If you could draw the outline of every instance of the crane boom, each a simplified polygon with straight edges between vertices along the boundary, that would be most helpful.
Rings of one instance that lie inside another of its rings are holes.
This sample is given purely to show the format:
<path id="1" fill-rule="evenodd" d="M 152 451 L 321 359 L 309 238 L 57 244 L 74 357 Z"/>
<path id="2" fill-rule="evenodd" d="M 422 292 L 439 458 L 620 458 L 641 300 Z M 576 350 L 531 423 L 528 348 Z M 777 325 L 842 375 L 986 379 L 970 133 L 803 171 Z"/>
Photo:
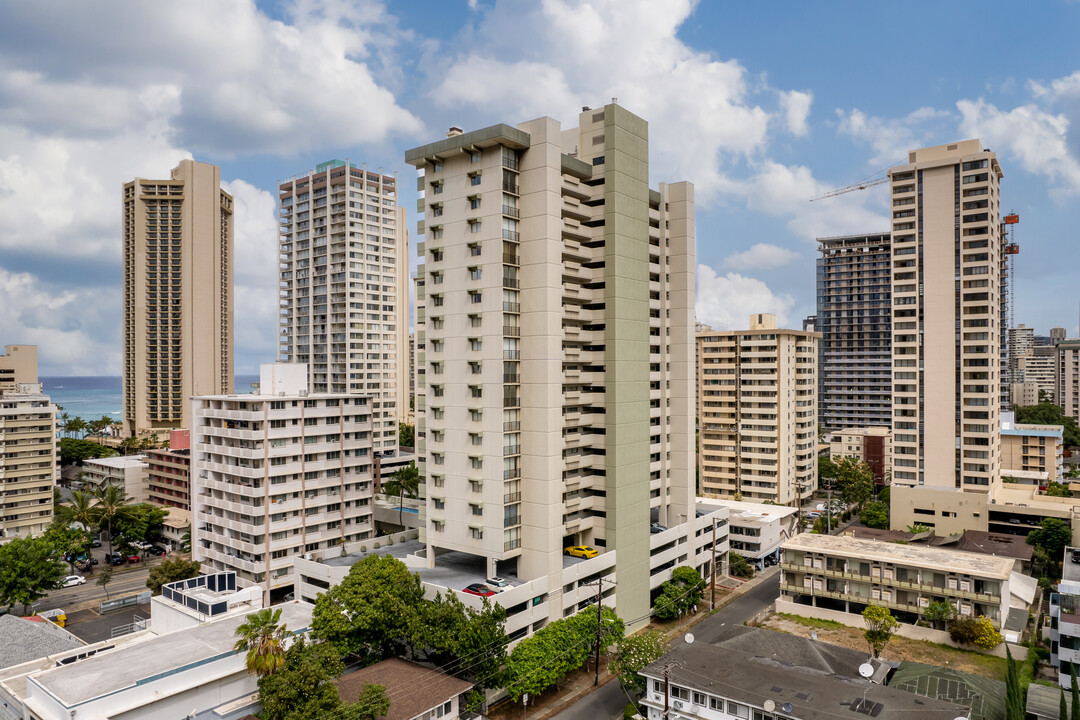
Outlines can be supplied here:
<path id="1" fill-rule="evenodd" d="M 810 202 L 836 196 L 850 192 L 865 189 L 869 187 L 885 183 L 889 181 L 889 176 L 872 179 L 827 192 L 810 198 Z"/>

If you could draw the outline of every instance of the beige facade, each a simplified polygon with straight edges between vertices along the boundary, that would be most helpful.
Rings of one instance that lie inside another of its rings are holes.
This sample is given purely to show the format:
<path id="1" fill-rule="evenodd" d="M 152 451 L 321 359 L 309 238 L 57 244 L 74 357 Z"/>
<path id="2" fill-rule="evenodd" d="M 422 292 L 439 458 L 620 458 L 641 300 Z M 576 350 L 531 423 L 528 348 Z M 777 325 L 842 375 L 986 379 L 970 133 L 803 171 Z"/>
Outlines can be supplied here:
<path id="1" fill-rule="evenodd" d="M 751 314 L 749 330 L 703 332 L 697 335 L 698 416 L 700 425 L 699 479 L 701 494 L 750 501 L 769 501 L 785 505 L 808 499 L 816 488 L 817 394 L 818 333 L 776 328 L 775 315 Z"/>
<path id="2" fill-rule="evenodd" d="M 149 468 L 145 455 L 119 456 L 85 460 L 79 477 L 84 489 L 92 492 L 100 489 L 107 485 L 117 486 L 128 498 L 137 503 L 143 503 L 148 501 L 147 477 Z"/>
<path id="3" fill-rule="evenodd" d="M 907 164 L 891 168 L 893 283 L 893 483 L 985 493 L 992 492 L 1000 477 L 1001 325 L 1001 278 L 1003 255 L 999 221 L 1000 212 L 999 185 L 1002 173 L 995 154 L 985 150 L 977 139 L 911 151 Z"/>
<path id="4" fill-rule="evenodd" d="M 1006 413 L 1001 432 L 1002 472 L 1003 477 L 1011 477 L 1020 484 L 1031 484 L 1045 487 L 1049 482 L 1061 482 L 1064 472 L 1063 427 L 1059 425 L 1038 425 L 1013 422 L 1013 413 Z"/>
<path id="5" fill-rule="evenodd" d="M 123 257 L 124 320 L 123 417 L 125 435 L 138 436 L 191 426 L 189 397 L 196 394 L 220 394 L 233 392 L 233 197 L 221 189 L 218 166 L 183 159 L 166 181 L 137 178 L 123 186 Z"/>
<path id="6" fill-rule="evenodd" d="M 147 501 L 158 506 L 187 510 L 191 508 L 190 495 L 190 449 L 180 450 L 151 450 L 146 453 L 148 467 L 147 474 Z"/>
<path id="7" fill-rule="evenodd" d="M 868 427 L 864 428 L 849 428 L 838 430 L 831 434 L 830 457 L 834 462 L 845 457 L 850 457 L 862 462 L 866 462 L 874 473 L 874 479 L 877 484 L 887 484 L 887 474 L 892 466 L 892 430 L 887 427 Z"/>
<path id="8" fill-rule="evenodd" d="M 1015 559 L 939 548 L 836 536 L 802 533 L 786 541 L 782 547 L 780 591 L 782 600 L 851 613 L 854 624 L 862 625 L 861 611 L 870 603 L 914 616 L 922 615 L 931 602 L 949 602 L 961 616 L 986 616 L 1000 629 L 1008 615 L 1012 598 L 1011 583 L 1018 582 Z"/>
<path id="9" fill-rule="evenodd" d="M 649 613 L 649 515 L 655 509 L 662 524 L 675 526 L 693 517 L 693 392 L 694 232 L 693 187 L 685 182 L 649 189 L 647 123 L 616 104 L 580 113 L 578 128 L 566 129 L 550 118 L 463 133 L 455 127 L 446 139 L 406 152 L 406 160 L 420 169 L 422 256 L 417 285 L 417 450 L 427 498 L 423 534 L 432 564 L 441 550 L 455 550 L 483 557 L 492 573 L 512 567 L 524 581 L 561 574 L 564 547 L 581 543 L 616 551 L 619 614 L 634 619 Z"/>
<path id="10" fill-rule="evenodd" d="M 262 585 L 270 598 L 278 601 L 294 584 L 293 558 L 301 554 L 328 550 L 373 536 L 372 499 L 371 398 L 346 394 L 308 394 L 307 366 L 292 364 L 262 365 L 260 394 L 254 395 L 198 396 L 192 399 L 194 422 L 191 432 L 192 557 L 207 568 L 235 571 L 243 586 Z"/>
<path id="11" fill-rule="evenodd" d="M 1066 329 L 1063 327 L 1052 327 L 1049 332 L 1049 336 L 1051 344 L 1054 345 L 1066 339 Z"/>
<path id="12" fill-rule="evenodd" d="M 1024 376 L 1021 360 L 1032 354 L 1035 345 L 1034 334 L 1034 329 L 1021 324 L 1016 327 L 1007 329 L 1008 345 L 1008 360 L 1009 382 L 1019 382 L 1023 380 Z"/>
<path id="13" fill-rule="evenodd" d="M 347 161 L 333 160 L 319 164 L 314 170 L 279 184 L 279 231 L 281 306 L 278 360 L 310 365 L 313 392 L 370 396 L 373 403 L 373 448 L 376 453 L 396 453 L 398 445 L 398 422 L 408 418 L 408 365 L 409 287 L 408 236 L 404 209 L 397 206 L 397 177 L 366 170 Z"/>
<path id="14" fill-rule="evenodd" d="M 53 490 L 57 476 L 56 427 L 56 407 L 42 391 L 37 372 L 37 346 L 8 345 L 0 359 L 0 444 L 3 448 L 0 458 L 0 496 L 3 510 L 0 514 L 0 541 L 16 536 L 41 535 L 53 520 Z"/>
<path id="15" fill-rule="evenodd" d="M 1066 340 L 1059 343 L 1056 347 L 1055 385 L 1054 399 L 1056 404 L 1063 408 L 1065 414 L 1080 422 L 1080 340 Z"/>
<path id="16" fill-rule="evenodd" d="M 1039 386 L 1036 382 L 1030 381 L 1016 382 L 1010 384 L 1010 405 L 1017 407 L 1024 407 L 1038 404 L 1039 400 Z"/>

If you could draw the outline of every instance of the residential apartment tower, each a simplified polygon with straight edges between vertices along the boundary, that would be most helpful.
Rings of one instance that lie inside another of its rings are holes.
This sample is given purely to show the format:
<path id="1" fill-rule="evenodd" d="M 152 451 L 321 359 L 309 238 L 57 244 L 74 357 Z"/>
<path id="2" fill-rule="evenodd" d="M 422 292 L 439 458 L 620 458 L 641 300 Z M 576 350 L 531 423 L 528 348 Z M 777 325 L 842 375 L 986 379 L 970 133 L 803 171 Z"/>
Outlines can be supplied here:
<path id="1" fill-rule="evenodd" d="M 56 443 L 56 407 L 44 393 L 38 379 L 37 346 L 8 345 L 0 359 L 0 447 L 0 505 L 0 542 L 11 537 L 42 534 L 53 521 L 53 493 L 57 472 Z"/>

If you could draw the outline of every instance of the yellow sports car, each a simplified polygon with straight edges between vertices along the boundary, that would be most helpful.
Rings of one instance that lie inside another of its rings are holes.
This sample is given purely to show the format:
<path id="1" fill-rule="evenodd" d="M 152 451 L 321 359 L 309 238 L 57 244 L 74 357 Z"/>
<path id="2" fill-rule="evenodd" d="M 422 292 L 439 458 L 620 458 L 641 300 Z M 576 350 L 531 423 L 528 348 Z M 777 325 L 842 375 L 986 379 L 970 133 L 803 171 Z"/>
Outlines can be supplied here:
<path id="1" fill-rule="evenodd" d="M 571 556 L 583 558 L 591 558 L 595 557 L 599 554 L 596 549 L 586 545 L 566 547 L 564 553 Z"/>

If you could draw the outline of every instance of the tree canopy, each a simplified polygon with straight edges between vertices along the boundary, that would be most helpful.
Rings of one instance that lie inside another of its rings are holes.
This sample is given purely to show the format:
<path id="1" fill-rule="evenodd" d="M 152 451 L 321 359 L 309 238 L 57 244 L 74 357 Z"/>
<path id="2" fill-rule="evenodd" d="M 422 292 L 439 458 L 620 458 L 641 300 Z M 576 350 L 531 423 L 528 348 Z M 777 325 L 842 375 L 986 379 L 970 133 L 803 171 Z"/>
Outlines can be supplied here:
<path id="1" fill-rule="evenodd" d="M 107 457 L 118 455 L 117 451 L 93 441 L 69 438 L 61 438 L 59 442 L 59 452 L 61 464 L 66 465 L 76 464 L 88 459 Z"/>
<path id="2" fill-rule="evenodd" d="M 864 635 L 872 651 L 874 658 L 879 657 L 881 651 L 898 628 L 900 624 L 891 614 L 887 608 L 870 604 L 864 609 L 862 614 L 866 628 Z"/>
<path id="3" fill-rule="evenodd" d="M 631 637 L 627 637 L 619 641 L 615 655 L 609 666 L 610 672 L 616 676 L 625 691 L 632 696 L 643 696 L 646 690 L 646 680 L 639 672 L 647 665 L 657 660 L 665 654 L 666 649 L 662 634 L 654 630 L 647 630 Z"/>
<path id="4" fill-rule="evenodd" d="M 174 582 L 196 577 L 201 573 L 201 563 L 178 557 L 172 560 L 166 560 L 150 569 L 146 585 L 152 592 L 154 596 L 160 595 L 162 586 Z"/>
<path id="5" fill-rule="evenodd" d="M 859 520 L 869 528 L 887 529 L 889 525 L 889 510 L 886 504 L 878 501 L 866 503 L 859 514 Z"/>
<path id="6" fill-rule="evenodd" d="M 234 645 L 234 651 L 238 654 L 242 652 L 246 653 L 245 663 L 249 672 L 261 676 L 273 674 L 285 665 L 285 647 L 290 634 L 285 625 L 280 623 L 281 609 L 264 608 L 248 615 L 243 623 L 236 628 L 235 635 L 238 639 Z"/>
<path id="7" fill-rule="evenodd" d="M 261 676 L 258 681 L 259 696 L 263 720 L 302 720 L 327 716 L 337 712 L 342 706 L 334 680 L 344 672 L 344 666 L 336 649 L 327 643 L 310 643 L 299 637 L 284 652 L 283 663 L 275 672 Z"/>
<path id="8" fill-rule="evenodd" d="M 1049 402 L 1042 402 L 1036 405 L 1015 407 L 1016 419 L 1017 423 L 1027 423 L 1041 425 L 1060 425 L 1064 427 L 1063 440 L 1064 446 L 1080 446 L 1080 428 L 1072 417 L 1067 415 L 1061 407 Z"/>
<path id="9" fill-rule="evenodd" d="M 860 506 L 872 497 L 874 490 L 874 480 L 873 471 L 867 463 L 851 457 L 842 457 L 836 464 L 836 487 L 839 491 L 842 499 L 850 505 L 856 505 Z"/>
<path id="10" fill-rule="evenodd" d="M 27 608 L 52 590 L 58 588 L 69 569 L 61 558 L 63 551 L 46 537 L 24 537 L 16 536 L 0 546 L 0 605 L 10 608 L 17 602 Z"/>
<path id="11" fill-rule="evenodd" d="M 677 617 L 702 600 L 705 583 L 698 570 L 687 566 L 678 566 L 672 572 L 672 578 L 661 585 L 661 593 L 654 603 L 654 613 L 657 618 L 663 620 L 669 620 Z"/>
<path id="12" fill-rule="evenodd" d="M 1063 556 L 1064 549 L 1072 542 L 1072 531 L 1069 524 L 1057 518 L 1044 518 L 1040 524 L 1040 528 L 1029 532 L 1027 539 L 1027 543 L 1045 551 L 1051 560 L 1056 561 L 1060 560 Z"/>

